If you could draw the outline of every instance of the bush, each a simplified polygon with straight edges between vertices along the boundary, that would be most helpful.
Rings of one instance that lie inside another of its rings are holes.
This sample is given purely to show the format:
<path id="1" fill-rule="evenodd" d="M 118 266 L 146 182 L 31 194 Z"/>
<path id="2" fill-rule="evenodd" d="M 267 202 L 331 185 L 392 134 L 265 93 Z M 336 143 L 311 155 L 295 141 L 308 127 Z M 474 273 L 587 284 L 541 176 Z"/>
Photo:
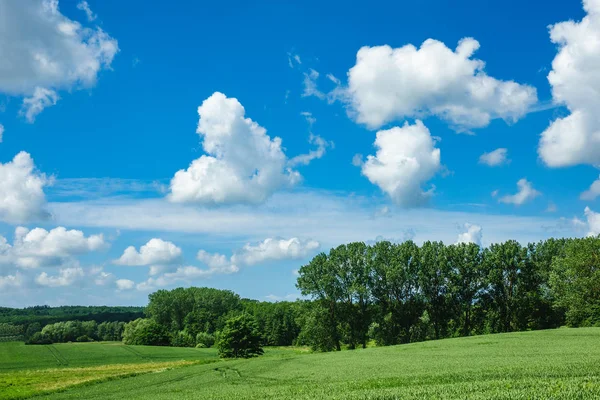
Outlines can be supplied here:
<path id="1" fill-rule="evenodd" d="M 123 335 L 123 343 L 130 345 L 143 345 L 168 346 L 171 342 L 169 334 L 165 327 L 161 326 L 155 321 L 151 319 L 141 319 L 141 318 L 126 324 Z"/>
<path id="2" fill-rule="evenodd" d="M 202 344 L 204 348 L 209 348 L 213 346 L 215 342 L 215 336 L 206 332 L 199 332 L 196 337 L 196 341 L 197 345 L 198 345 Z"/>
<path id="3" fill-rule="evenodd" d="M 76 342 L 89 342 L 94 341 L 91 338 L 86 335 L 83 335 L 76 338 Z"/>
<path id="4" fill-rule="evenodd" d="M 206 345 L 202 343 L 198 343 L 195 347 L 196 348 L 207 348 L 207 346 Z"/>
<path id="5" fill-rule="evenodd" d="M 217 345 L 220 357 L 225 358 L 248 358 L 257 356 L 263 354 L 263 350 L 261 346 L 262 338 L 258 330 L 256 322 L 252 316 L 248 314 L 244 314 L 234 317 L 226 321 L 225 326 L 220 333 Z"/>
<path id="6" fill-rule="evenodd" d="M 30 345 L 44 345 L 51 344 L 53 343 L 51 339 L 48 336 L 44 335 L 40 332 L 35 332 L 25 343 L 25 344 Z"/>
<path id="7" fill-rule="evenodd" d="M 171 345 L 177 347 L 194 347 L 195 343 L 193 337 L 188 333 L 184 331 L 178 331 L 173 337 L 171 341 Z"/>

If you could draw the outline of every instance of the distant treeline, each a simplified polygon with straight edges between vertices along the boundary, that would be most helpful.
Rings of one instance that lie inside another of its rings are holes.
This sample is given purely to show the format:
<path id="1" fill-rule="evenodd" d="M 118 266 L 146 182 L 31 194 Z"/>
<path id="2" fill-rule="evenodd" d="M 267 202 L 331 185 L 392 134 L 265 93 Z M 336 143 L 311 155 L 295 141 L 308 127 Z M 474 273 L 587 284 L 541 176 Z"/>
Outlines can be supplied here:
<path id="1" fill-rule="evenodd" d="M 589 237 L 582 239 L 552 239 L 523 246 L 513 240 L 483 248 L 473 244 L 444 245 L 440 242 L 426 242 L 421 247 L 410 241 L 399 244 L 384 241 L 371 246 L 359 242 L 340 246 L 317 256 L 299 270 L 297 287 L 310 301 L 267 303 L 240 299 L 234 292 L 203 288 L 161 290 L 151 294 L 146 311 L 148 318 L 126 325 L 124 340 L 132 344 L 153 344 L 187 346 L 200 345 L 205 347 L 204 338 L 216 338 L 227 320 L 244 313 L 253 316 L 262 335 L 264 345 L 310 345 L 315 349 L 325 351 L 363 346 L 374 340 L 379 346 L 469 335 L 555 328 L 565 324 L 572 326 L 600 326 L 600 238 Z"/>
<path id="2" fill-rule="evenodd" d="M 263 345 L 307 345 L 316 350 L 326 351 L 364 346 L 371 340 L 380 346 L 459 336 L 554 328 L 561 326 L 600 326 L 600 238 L 589 237 L 581 239 L 552 239 L 523 246 L 513 240 L 483 248 L 473 244 L 444 245 L 440 242 L 427 242 L 420 246 L 411 241 L 398 244 L 384 241 L 371 246 L 358 242 L 340 246 L 318 255 L 300 269 L 296 287 L 311 300 L 272 303 L 243 299 L 231 291 L 196 287 L 160 290 L 149 295 L 149 303 L 143 316 L 140 308 L 135 320 L 119 326 L 119 333 L 108 338 L 100 333 L 100 326 L 81 322 L 74 325 L 69 323 L 40 329 L 39 340 L 119 340 L 120 334 L 125 344 L 211 347 L 216 342 L 227 323 L 242 315 L 256 325 Z M 68 326 L 70 334 L 63 335 Z"/>
<path id="3" fill-rule="evenodd" d="M 30 338 L 33 333 L 41 331 L 45 326 L 61 322 L 72 321 L 89 321 L 98 324 L 105 322 L 120 322 L 125 323 L 144 316 L 144 307 L 137 307 L 79 306 L 63 306 L 57 307 L 39 306 L 20 309 L 0 307 L 0 341 L 19 340 L 26 340 Z"/>

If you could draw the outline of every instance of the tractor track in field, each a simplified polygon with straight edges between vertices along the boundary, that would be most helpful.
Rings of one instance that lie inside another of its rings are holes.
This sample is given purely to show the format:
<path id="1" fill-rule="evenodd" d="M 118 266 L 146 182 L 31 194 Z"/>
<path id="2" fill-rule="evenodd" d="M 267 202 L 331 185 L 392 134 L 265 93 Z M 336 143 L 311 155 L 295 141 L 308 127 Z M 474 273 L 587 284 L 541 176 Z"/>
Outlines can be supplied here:
<path id="1" fill-rule="evenodd" d="M 138 357 L 143 360 L 152 361 L 153 361 L 153 359 L 149 357 L 144 355 L 137 350 L 132 348 L 131 346 L 125 345 L 124 344 L 123 348 L 132 354 Z"/>
<path id="2" fill-rule="evenodd" d="M 46 349 L 51 353 L 56 360 L 59 365 L 62 366 L 68 366 L 69 364 L 68 360 L 66 359 L 54 345 L 45 345 Z"/>

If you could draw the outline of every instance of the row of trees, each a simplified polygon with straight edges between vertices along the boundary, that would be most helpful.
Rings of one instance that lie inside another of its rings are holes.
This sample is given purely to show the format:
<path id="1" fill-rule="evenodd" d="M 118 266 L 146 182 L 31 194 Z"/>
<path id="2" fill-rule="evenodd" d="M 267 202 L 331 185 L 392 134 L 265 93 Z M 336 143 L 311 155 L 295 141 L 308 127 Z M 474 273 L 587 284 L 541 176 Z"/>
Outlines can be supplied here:
<path id="1" fill-rule="evenodd" d="M 571 326 L 600 325 L 600 238 L 589 237 L 582 239 L 552 239 L 524 246 L 513 240 L 483 248 L 473 244 L 444 245 L 440 242 L 426 242 L 420 247 L 410 241 L 398 244 L 383 241 L 369 247 L 363 243 L 350 243 L 318 255 L 308 264 L 300 268 L 297 285 L 303 294 L 315 300 L 302 328 L 311 332 L 305 336 L 313 347 L 323 350 L 339 350 L 344 342 L 351 348 L 364 346 L 370 338 L 382 345 L 386 345 L 466 335 L 554 328 L 566 323 Z"/>
<path id="2" fill-rule="evenodd" d="M 99 324 L 95 321 L 68 321 L 45 325 L 43 329 L 39 323 L 30 324 L 26 333 L 26 343 L 31 344 L 37 344 L 60 343 L 70 342 L 107 341 L 121 341 L 123 337 L 123 333 L 126 323 L 121 321 L 107 322 L 103 322 Z"/>

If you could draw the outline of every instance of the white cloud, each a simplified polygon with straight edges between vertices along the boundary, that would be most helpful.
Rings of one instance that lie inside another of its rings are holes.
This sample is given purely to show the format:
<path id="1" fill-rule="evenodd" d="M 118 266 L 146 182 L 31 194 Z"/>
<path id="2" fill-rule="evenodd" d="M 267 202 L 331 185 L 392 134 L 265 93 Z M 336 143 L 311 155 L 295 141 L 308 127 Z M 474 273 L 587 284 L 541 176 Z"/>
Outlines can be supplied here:
<path id="1" fill-rule="evenodd" d="M 234 273 L 239 271 L 239 269 L 232 260 L 229 259 L 224 255 L 216 253 L 209 253 L 201 249 L 197 254 L 197 259 L 205 264 L 209 267 L 208 274 L 209 272 L 216 273 Z"/>
<path id="2" fill-rule="evenodd" d="M 600 213 L 594 212 L 588 207 L 586 207 L 584 212 L 587 220 L 587 226 L 589 230 L 588 236 L 595 236 L 600 235 Z"/>
<path id="3" fill-rule="evenodd" d="M 488 153 L 483 153 L 479 159 L 479 163 L 487 165 L 492 167 L 501 165 L 509 163 L 511 161 L 507 157 L 507 148 L 499 148 Z"/>
<path id="4" fill-rule="evenodd" d="M 44 208 L 46 204 L 45 194 L 43 188 L 52 183 L 52 178 L 48 178 L 43 174 L 36 171 L 33 160 L 29 154 L 25 152 L 20 152 L 11 161 L 4 164 L 0 163 L 0 203 L 0 221 L 4 221 L 10 223 L 21 223 L 33 220 L 44 219 L 48 217 L 48 213 Z"/>
<path id="5" fill-rule="evenodd" d="M 198 110 L 200 119 L 197 131 L 203 138 L 203 149 L 207 154 L 193 161 L 187 170 L 179 170 L 171 181 L 169 199 L 174 202 L 190 202 L 208 204 L 237 203 L 258 203 L 263 202 L 278 189 L 295 185 L 301 178 L 299 173 L 286 167 L 287 159 L 281 146 L 281 139 L 277 137 L 271 139 L 266 133 L 265 129 L 250 119 L 244 117 L 245 110 L 236 98 L 227 98 L 224 94 L 217 92 L 205 100 Z"/>
<path id="6" fill-rule="evenodd" d="M 420 206 L 427 202 L 433 192 L 433 188 L 423 192 L 422 185 L 433 177 L 440 168 L 440 150 L 435 147 L 435 142 L 426 126 L 418 119 L 414 125 L 406 124 L 402 127 L 397 127 L 377 132 L 374 145 L 378 149 L 375 156 L 369 155 L 362 166 L 362 173 L 374 184 L 378 186 L 391 197 L 396 204 L 407 207 Z"/>
<path id="7" fill-rule="evenodd" d="M 67 18 L 58 10 L 58 0 L 31 0 L 27 1 L 0 1 L 0 13 L 3 17 L 2 30 L 0 37 L 0 52 L 3 56 L 0 65 L 0 92 L 10 96 L 25 97 L 23 112 L 28 120 L 32 121 L 43 108 L 54 104 L 58 99 L 57 91 L 93 87 L 96 83 L 99 72 L 104 69 L 109 69 L 113 59 L 118 50 L 118 42 L 98 27 L 93 29 L 82 26 L 79 22 Z"/>
<path id="8" fill-rule="evenodd" d="M 125 279 L 117 279 L 115 283 L 117 287 L 117 290 L 121 291 L 134 289 L 133 288 L 135 287 L 135 282 L 131 280 Z"/>
<path id="9" fill-rule="evenodd" d="M 363 155 L 358 153 L 354 155 L 352 159 L 352 165 L 358 167 L 362 166 L 363 164 Z"/>
<path id="10" fill-rule="evenodd" d="M 589 189 L 581 193 L 580 198 L 582 200 L 586 200 L 590 201 L 595 200 L 599 195 L 600 197 L 600 177 L 592 183 Z"/>
<path id="11" fill-rule="evenodd" d="M 316 82 L 320 75 L 317 71 L 311 68 L 308 73 L 304 73 L 304 82 L 303 80 L 304 89 L 302 95 L 304 97 L 314 96 L 322 100 L 328 96 L 319 90 Z"/>
<path id="12" fill-rule="evenodd" d="M 502 81 L 489 76 L 484 71 L 485 62 L 472 58 L 480 43 L 471 38 L 463 38 L 454 52 L 440 41 L 428 39 L 418 48 L 410 44 L 395 49 L 388 46 L 363 47 L 358 51 L 355 65 L 348 72 L 348 85 L 341 98 L 349 104 L 349 112 L 357 121 L 372 129 L 376 129 L 387 123 L 404 118 L 419 118 L 429 115 L 435 115 L 447 121 L 458 130 L 465 130 L 487 126 L 492 118 L 502 118 L 511 123 L 522 117 L 537 100 L 535 88 L 510 81 Z"/>
<path id="13" fill-rule="evenodd" d="M 584 0 L 583 4 L 587 14 L 579 23 L 571 20 L 555 24 L 550 27 L 550 37 L 552 42 L 558 46 L 558 52 L 552 63 L 552 70 L 547 77 L 552 87 L 553 102 L 567 106 L 570 113 L 567 117 L 555 119 L 541 135 L 538 152 L 545 164 L 551 167 L 561 167 L 579 164 L 600 164 L 600 116 L 597 111 L 600 106 L 600 76 L 597 72 L 600 67 L 600 3 L 596 0 Z"/>
<path id="14" fill-rule="evenodd" d="M 12 275 L 0 276 L 0 290 L 6 290 L 10 288 L 16 288 L 22 286 L 23 282 L 23 276 L 19 273 L 17 272 L 16 274 Z"/>
<path id="15" fill-rule="evenodd" d="M 84 11 L 86 15 L 88 22 L 94 21 L 97 17 L 97 15 L 93 13 L 87 1 L 86 2 L 85 0 L 78 3 L 77 6 L 78 9 Z"/>
<path id="16" fill-rule="evenodd" d="M 331 148 L 334 146 L 334 142 L 329 142 L 325 140 L 321 137 L 317 135 L 311 133 L 309 136 L 309 143 L 318 147 L 313 150 L 309 151 L 309 153 L 305 154 L 298 155 L 290 159 L 287 166 L 293 167 L 299 165 L 307 165 L 313 160 L 322 158 L 325 155 L 327 148 Z"/>
<path id="17" fill-rule="evenodd" d="M 546 212 L 552 213 L 557 211 L 557 207 L 555 203 L 549 202 L 548 206 L 546 210 Z"/>
<path id="18" fill-rule="evenodd" d="M 4 127 L 1 123 L 0 126 L 0 142 L 1 144 L 3 140 L 4 128 Z"/>
<path id="19" fill-rule="evenodd" d="M 496 197 L 498 196 L 499 192 L 499 190 L 495 190 L 491 192 L 491 196 L 495 198 Z"/>
<path id="20" fill-rule="evenodd" d="M 235 253 L 231 258 L 232 262 L 247 265 L 255 265 L 263 262 L 288 259 L 301 259 L 306 257 L 320 247 L 319 242 L 312 240 L 301 240 L 297 238 L 285 239 L 278 239 L 268 238 L 263 241 L 255 245 L 247 244 L 240 250 Z"/>
<path id="21" fill-rule="evenodd" d="M 508 204 L 521 205 L 541 195 L 541 193 L 533 188 L 532 183 L 523 178 L 517 182 L 518 192 L 513 195 L 507 195 L 500 198 L 499 201 L 500 202 Z"/>
<path id="22" fill-rule="evenodd" d="M 11 246 L 4 237 L 0 236 L 0 264 L 13 265 L 23 268 L 34 268 L 50 266 L 58 266 L 75 262 L 74 256 L 96 251 L 106 247 L 103 235 L 93 235 L 86 237 L 82 231 L 76 230 L 67 230 L 63 227 L 58 227 L 49 231 L 42 228 L 29 229 L 22 227 L 16 227 L 14 241 Z"/>
<path id="23" fill-rule="evenodd" d="M 458 235 L 457 244 L 464 243 L 473 243 L 481 246 L 482 234 L 482 230 L 481 226 L 468 223 L 465 223 L 464 228 L 466 231 L 461 233 Z"/>
<path id="24" fill-rule="evenodd" d="M 52 276 L 49 275 L 45 272 L 43 272 L 36 277 L 35 281 L 38 285 L 42 286 L 51 287 L 61 287 L 70 286 L 75 283 L 80 281 L 84 276 L 83 268 L 77 267 L 75 268 L 68 268 L 60 269 L 58 275 Z"/>
<path id="25" fill-rule="evenodd" d="M 19 113 L 26 118 L 29 123 L 33 123 L 37 115 L 41 113 L 44 109 L 55 105 L 59 99 L 58 94 L 53 90 L 40 87 L 36 87 L 32 95 L 29 97 L 24 98 L 22 107 Z"/>
<path id="26" fill-rule="evenodd" d="M 295 294 L 291 293 L 293 294 L 288 294 L 284 296 L 279 296 L 272 294 L 265 296 L 265 299 L 272 302 L 285 301 L 294 301 L 302 296 L 299 295 L 301 294 Z"/>
<path id="27" fill-rule="evenodd" d="M 131 266 L 147 266 L 153 264 L 163 265 L 167 264 L 171 264 L 180 260 L 182 253 L 181 249 L 171 242 L 156 238 L 151 238 L 145 245 L 141 246 L 139 252 L 135 248 L 134 246 L 129 246 L 118 260 L 114 260 L 112 264 Z"/>

